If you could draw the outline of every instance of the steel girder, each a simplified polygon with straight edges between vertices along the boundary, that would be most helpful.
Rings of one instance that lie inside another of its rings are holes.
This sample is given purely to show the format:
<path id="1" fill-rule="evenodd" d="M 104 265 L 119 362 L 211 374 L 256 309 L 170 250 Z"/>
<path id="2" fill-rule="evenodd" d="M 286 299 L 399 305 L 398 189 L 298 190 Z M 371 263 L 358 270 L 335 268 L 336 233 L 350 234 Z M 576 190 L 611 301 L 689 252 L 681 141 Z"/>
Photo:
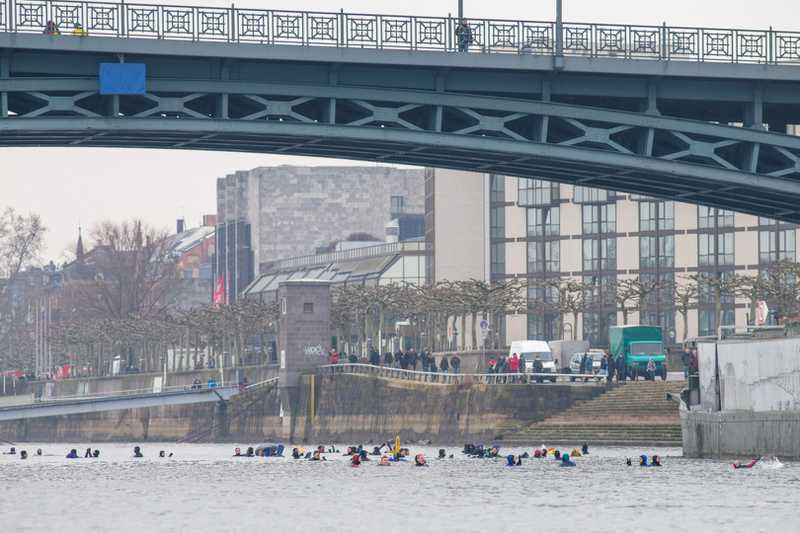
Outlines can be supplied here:
<path id="1" fill-rule="evenodd" d="M 800 223 L 800 138 L 757 130 L 646 114 L 544 102 L 437 92 L 222 81 L 152 80 L 143 96 L 100 96 L 96 79 L 0 79 L 0 146 L 91 146 L 268 152 L 434 166 L 544 179 L 704 204 Z"/>

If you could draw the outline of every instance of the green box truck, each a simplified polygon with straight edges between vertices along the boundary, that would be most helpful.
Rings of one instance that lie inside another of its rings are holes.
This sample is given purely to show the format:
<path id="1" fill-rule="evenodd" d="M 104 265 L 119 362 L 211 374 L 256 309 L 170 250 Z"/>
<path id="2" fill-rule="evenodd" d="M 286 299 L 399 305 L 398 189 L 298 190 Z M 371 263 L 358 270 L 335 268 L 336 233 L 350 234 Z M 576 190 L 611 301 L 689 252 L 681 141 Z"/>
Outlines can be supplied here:
<path id="1" fill-rule="evenodd" d="M 657 326 L 611 326 L 609 332 L 609 346 L 611 355 L 616 359 L 620 357 L 624 358 L 627 375 L 630 379 L 635 379 L 639 376 L 646 376 L 648 363 L 651 359 L 655 364 L 655 375 L 661 376 L 662 380 L 666 380 L 667 374 L 667 358 L 663 343 L 662 329 Z"/>

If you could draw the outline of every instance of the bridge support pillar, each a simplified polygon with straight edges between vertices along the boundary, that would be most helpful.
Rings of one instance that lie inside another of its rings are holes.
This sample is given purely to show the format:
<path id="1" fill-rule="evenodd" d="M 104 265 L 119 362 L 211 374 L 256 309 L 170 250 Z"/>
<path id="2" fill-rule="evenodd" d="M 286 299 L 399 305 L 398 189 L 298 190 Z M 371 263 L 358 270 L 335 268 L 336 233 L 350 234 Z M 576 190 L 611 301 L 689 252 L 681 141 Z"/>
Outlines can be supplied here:
<path id="1" fill-rule="evenodd" d="M 290 441 L 302 436 L 297 434 L 296 429 L 306 413 L 301 412 L 301 396 L 300 392 L 302 376 L 319 366 L 325 364 L 331 341 L 330 319 L 331 303 L 330 282 L 318 280 L 289 280 L 281 283 L 278 290 L 280 309 L 278 345 L 280 364 L 279 394 L 281 407 L 283 438 Z"/>

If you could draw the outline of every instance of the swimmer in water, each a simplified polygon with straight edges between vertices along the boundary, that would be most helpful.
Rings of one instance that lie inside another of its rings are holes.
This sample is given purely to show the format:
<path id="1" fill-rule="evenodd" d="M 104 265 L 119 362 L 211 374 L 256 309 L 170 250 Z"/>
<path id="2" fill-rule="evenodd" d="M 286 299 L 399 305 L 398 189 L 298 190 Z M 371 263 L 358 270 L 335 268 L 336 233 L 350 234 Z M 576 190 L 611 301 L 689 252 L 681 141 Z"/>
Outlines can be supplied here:
<path id="1" fill-rule="evenodd" d="M 43 452 L 42 453 L 42 449 L 37 449 L 36 454 L 38 456 L 42 456 Z"/>
<path id="2" fill-rule="evenodd" d="M 626 458 L 626 465 L 628 466 L 632 466 L 632 459 L 630 458 Z"/>
<path id="3" fill-rule="evenodd" d="M 355 467 L 360 466 L 361 462 L 361 458 L 359 453 L 354 453 L 351 457 L 351 466 Z"/>
<path id="4" fill-rule="evenodd" d="M 522 464 L 522 457 L 520 456 L 515 456 L 510 454 L 506 457 L 507 461 L 507 466 L 511 467 L 516 466 L 521 466 Z"/>
<path id="5" fill-rule="evenodd" d="M 426 461 L 425 456 L 421 453 L 416 455 L 414 459 L 415 463 L 415 466 L 420 467 L 425 467 L 429 466 Z"/>
<path id="6" fill-rule="evenodd" d="M 577 464 L 572 461 L 571 460 L 569 454 L 566 453 L 561 456 L 561 461 L 560 466 L 563 467 L 575 467 L 576 465 Z"/>
<path id="7" fill-rule="evenodd" d="M 320 454 L 322 453 L 318 450 L 316 450 L 311 457 L 310 460 L 315 461 L 326 461 L 327 459 Z"/>
<path id="8" fill-rule="evenodd" d="M 238 447 L 236 447 L 234 453 L 234 457 L 240 457 L 242 456 L 241 451 L 242 450 Z"/>
<path id="9" fill-rule="evenodd" d="M 66 458 L 70 459 L 74 459 L 79 458 L 78 454 L 76 449 L 73 449 L 67 454 Z"/>
<path id="10" fill-rule="evenodd" d="M 444 449 L 439 449 L 438 454 L 438 459 L 445 459 L 446 457 L 446 450 Z"/>
<path id="11" fill-rule="evenodd" d="M 134 458 L 142 458 L 144 457 L 139 446 L 135 446 L 133 450 L 134 456 Z"/>
<path id="12" fill-rule="evenodd" d="M 16 449 L 15 447 L 11 447 L 8 452 L 5 452 L 2 454 L 7 455 L 16 455 Z"/>
<path id="13" fill-rule="evenodd" d="M 23 460 L 28 458 L 28 454 L 26 450 L 21 450 L 20 453 L 20 459 L 22 459 Z"/>
<path id="14" fill-rule="evenodd" d="M 660 459 L 658 455 L 653 455 L 652 457 L 650 466 L 655 467 L 661 467 Z"/>
<path id="15" fill-rule="evenodd" d="M 92 457 L 95 458 L 99 458 L 100 454 L 100 450 L 98 449 L 94 449 Z"/>
<path id="16" fill-rule="evenodd" d="M 92 452 L 91 448 L 87 448 L 84 455 L 84 458 L 91 458 L 92 456 Z"/>
<path id="17" fill-rule="evenodd" d="M 762 458 L 763 457 L 759 457 L 755 459 L 746 464 L 742 464 L 742 463 L 738 461 L 732 464 L 733 468 L 736 469 L 746 469 L 753 468 Z"/>
<path id="18" fill-rule="evenodd" d="M 589 454 L 589 447 L 587 443 L 584 443 L 582 446 L 581 452 L 584 456 L 585 455 Z"/>
<path id="19" fill-rule="evenodd" d="M 388 456 L 384 455 L 383 455 L 380 460 L 378 464 L 378 466 L 391 466 L 391 463 Z"/>
<path id="20" fill-rule="evenodd" d="M 648 463 L 648 459 L 646 455 L 641 455 L 640 457 L 640 461 L 639 466 L 642 467 L 646 467 L 650 466 Z"/>

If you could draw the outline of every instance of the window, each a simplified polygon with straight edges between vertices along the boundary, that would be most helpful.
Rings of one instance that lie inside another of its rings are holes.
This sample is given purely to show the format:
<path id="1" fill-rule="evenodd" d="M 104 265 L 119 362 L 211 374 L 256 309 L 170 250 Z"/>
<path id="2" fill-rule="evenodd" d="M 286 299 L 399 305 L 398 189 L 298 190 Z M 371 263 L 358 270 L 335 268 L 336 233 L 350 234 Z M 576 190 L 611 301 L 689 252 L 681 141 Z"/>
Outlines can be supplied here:
<path id="1" fill-rule="evenodd" d="M 303 304 L 303 313 L 306 314 L 313 314 L 314 312 L 314 304 L 308 302 Z"/>
<path id="2" fill-rule="evenodd" d="M 533 340 L 541 340 L 548 341 L 560 339 L 559 328 L 559 314 L 528 314 L 527 320 L 528 330 L 528 339 Z"/>
<path id="3" fill-rule="evenodd" d="M 518 188 L 518 206 L 523 207 L 540 206 L 551 205 L 558 202 L 559 198 L 559 184 L 542 180 L 532 179 L 520 178 Z"/>
<path id="4" fill-rule="evenodd" d="M 585 305 L 589 307 L 615 307 L 616 281 L 616 277 L 612 275 L 600 275 L 596 276 L 584 276 L 583 281 L 586 287 L 586 289 L 583 294 Z"/>
<path id="5" fill-rule="evenodd" d="M 559 290 L 557 286 L 553 285 L 547 285 L 545 286 L 530 286 L 527 293 L 529 309 L 534 310 L 536 309 L 541 310 L 542 306 L 558 303 L 559 299 Z"/>
<path id="6" fill-rule="evenodd" d="M 794 261 L 796 256 L 796 233 L 794 229 L 786 229 L 788 230 L 759 231 L 759 263 L 766 264 L 786 260 Z"/>
<path id="7" fill-rule="evenodd" d="M 490 210 L 490 238 L 495 239 L 501 239 L 505 238 L 505 207 L 492 207 Z"/>
<path id="8" fill-rule="evenodd" d="M 505 176 L 492 174 L 490 177 L 490 202 L 505 202 Z"/>
<path id="9" fill-rule="evenodd" d="M 582 206 L 583 234 L 611 233 L 616 232 L 616 204 L 605 204 L 601 205 L 586 205 Z"/>
<path id="10" fill-rule="evenodd" d="M 670 201 L 641 201 L 639 204 L 639 224 L 640 231 L 651 231 L 670 230 L 674 229 L 674 203 Z"/>
<path id="11" fill-rule="evenodd" d="M 527 208 L 527 236 L 531 237 L 556 236 L 560 234 L 560 207 L 542 207 L 540 208 Z"/>
<path id="12" fill-rule="evenodd" d="M 528 273 L 556 272 L 560 272 L 560 241 L 556 240 L 552 241 L 536 241 L 528 242 Z"/>
<path id="13" fill-rule="evenodd" d="M 698 262 L 700 266 L 730 266 L 734 265 L 734 240 L 735 234 L 731 232 L 717 234 L 711 233 L 704 233 L 698 234 Z"/>
<path id="14" fill-rule="evenodd" d="M 616 270 L 616 238 L 605 238 L 601 239 L 583 239 L 583 271 Z"/>
<path id="15" fill-rule="evenodd" d="M 402 214 L 405 212 L 405 196 L 391 196 L 390 201 L 390 210 L 393 215 Z"/>
<path id="16" fill-rule="evenodd" d="M 701 229 L 705 229 L 719 227 L 734 227 L 734 214 L 732 211 L 702 206 L 698 206 L 698 227 Z"/>
<path id="17" fill-rule="evenodd" d="M 640 269 L 653 269 L 663 267 L 670 268 L 674 266 L 674 236 L 670 235 L 662 236 L 644 236 L 639 238 Z"/>
<path id="18" fill-rule="evenodd" d="M 491 276 L 505 275 L 505 243 L 492 243 L 490 246 L 490 270 Z"/>
<path id="19" fill-rule="evenodd" d="M 717 312 L 713 309 L 700 309 L 698 314 L 699 324 L 699 336 L 707 336 L 716 335 L 717 333 L 714 328 L 715 324 L 715 314 Z M 723 308 L 720 325 L 723 326 L 735 324 L 735 316 L 733 308 Z"/>
<path id="20" fill-rule="evenodd" d="M 613 193 L 611 191 L 581 186 L 575 186 L 574 191 L 574 203 L 600 203 L 612 201 L 612 197 Z"/>
<path id="21" fill-rule="evenodd" d="M 616 325 L 616 312 L 606 311 L 598 312 L 585 312 L 583 315 L 583 338 L 589 341 L 590 345 L 594 347 L 604 346 L 608 346 L 608 334 L 609 326 Z"/>

